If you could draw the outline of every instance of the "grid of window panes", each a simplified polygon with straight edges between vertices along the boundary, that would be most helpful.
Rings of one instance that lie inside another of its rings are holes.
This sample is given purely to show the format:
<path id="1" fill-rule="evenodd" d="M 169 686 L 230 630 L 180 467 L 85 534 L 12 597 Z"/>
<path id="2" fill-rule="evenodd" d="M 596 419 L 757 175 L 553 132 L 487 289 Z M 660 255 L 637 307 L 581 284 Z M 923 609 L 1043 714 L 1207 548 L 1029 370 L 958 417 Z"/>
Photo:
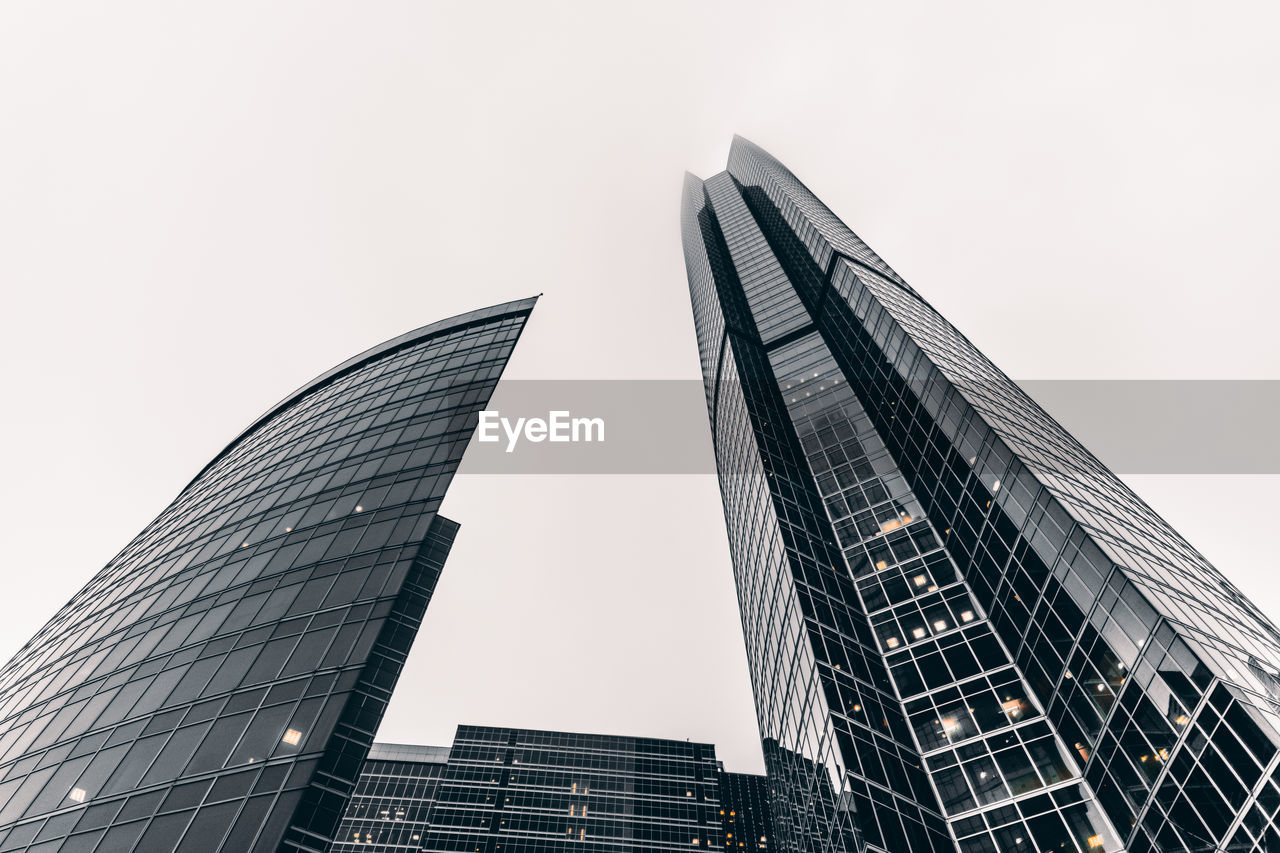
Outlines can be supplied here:
<path id="1" fill-rule="evenodd" d="M 449 753 L 447 748 L 381 744 L 375 743 L 370 751 L 342 821 L 329 848 L 330 853 L 391 853 L 420 850 L 429 825 L 429 811 Z"/>
<path id="2" fill-rule="evenodd" d="M 437 792 L 423 849 L 431 851 L 575 851 L 609 853 L 628 851 L 677 851 L 721 847 L 716 759 L 711 745 L 680 741 L 471 726 L 459 726 Z"/>
<path id="3" fill-rule="evenodd" d="M 816 331 L 772 352 L 774 371 L 791 412 L 851 574 L 857 579 L 863 608 L 868 613 L 917 740 L 908 746 L 923 755 L 943 810 L 952 818 L 1071 781 L 1079 775 L 1043 720 L 1028 691 L 941 544 L 940 539 L 884 447 Z M 1082 824 L 1077 841 L 1096 837 L 1100 847 L 1119 848 L 1103 821 Z M 844 700 L 844 712 L 856 721 L 866 720 L 863 702 Z"/>
<path id="4" fill-rule="evenodd" d="M 458 526 L 435 514 L 476 421 L 533 305 L 527 301 L 483 310 L 425 328 L 355 358 L 288 399 L 239 437 L 0 671 L 0 850 L 86 851 L 321 849 L 337 824 Z"/>
<path id="5" fill-rule="evenodd" d="M 715 282 L 723 316 L 731 318 L 717 376 L 708 379 L 718 465 L 774 813 L 774 834 L 780 849 L 860 850 L 864 839 L 893 848 L 949 849 L 951 845 L 940 813 L 920 803 L 933 800 L 880 654 L 870 642 L 871 630 L 832 536 L 830 523 L 772 374 L 764 339 L 779 346 L 805 330 L 804 307 L 784 275 L 730 178 L 709 182 L 702 198 L 687 193 L 685 202 L 702 207 L 696 214 L 687 210 L 684 222 L 703 226 L 685 229 L 686 243 L 702 251 Z M 859 695 L 869 714 L 882 710 L 873 726 L 859 725 L 831 710 L 835 679 L 847 679 L 846 695 Z M 837 676 L 826 648 L 840 645 L 846 669 Z M 742 233 L 731 235 L 716 233 L 728 221 Z"/>
<path id="6" fill-rule="evenodd" d="M 1274 772 L 1280 669 L 1280 636 L 1273 625 L 1200 555 L 886 267 L 787 170 L 755 146 L 739 138 L 731 155 L 731 171 L 752 199 L 755 189 L 776 208 L 763 229 L 794 240 L 824 273 L 823 300 L 813 318 L 892 456 L 964 574 L 970 590 L 1020 667 L 1047 720 L 1084 765 L 1084 777 L 1131 850 L 1203 849 L 1264 839 L 1268 773 Z M 1233 715 L 1218 722 L 1210 695 L 1230 695 Z M 1205 730 L 1219 731 L 1219 740 L 1205 747 Z M 1219 775 L 1219 756 L 1232 772 Z"/>
<path id="7" fill-rule="evenodd" d="M 721 772 L 718 775 L 721 832 L 724 850 L 762 851 L 771 849 L 772 820 L 769 802 L 768 782 L 766 777 L 754 774 Z"/>

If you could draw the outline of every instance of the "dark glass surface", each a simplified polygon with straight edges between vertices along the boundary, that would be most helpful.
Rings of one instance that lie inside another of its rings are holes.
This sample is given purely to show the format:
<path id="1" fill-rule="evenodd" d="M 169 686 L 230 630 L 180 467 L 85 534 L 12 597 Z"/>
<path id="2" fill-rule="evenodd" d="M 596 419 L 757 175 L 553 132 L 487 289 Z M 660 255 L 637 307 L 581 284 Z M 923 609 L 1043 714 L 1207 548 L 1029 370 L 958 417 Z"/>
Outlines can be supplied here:
<path id="1" fill-rule="evenodd" d="M 725 174 L 686 181 L 682 224 L 689 280 L 760 726 L 765 745 L 799 757 L 779 762 L 779 779 L 804 780 L 793 768 L 822 765 L 831 788 L 795 780 L 800 796 L 774 796 L 777 835 L 794 825 L 793 849 L 846 849 L 845 817 L 856 833 L 853 848 L 986 850 L 1251 849 L 1274 838 L 1276 744 L 1280 742 L 1280 632 L 1213 567 L 949 324 L 772 156 L 738 137 Z"/>
<path id="2" fill-rule="evenodd" d="M 683 741 L 462 725 L 450 749 L 376 744 L 331 850 L 335 853 L 411 851 L 520 851 L 602 853 L 633 851 L 680 851 L 721 847 L 720 773 L 713 746 Z M 758 800 L 758 790 L 742 784 L 734 789 L 748 795 L 746 809 Z"/>
<path id="3" fill-rule="evenodd" d="M 534 303 L 528 300 L 477 311 L 412 332 L 354 358 L 292 395 L 240 436 L 192 481 L 167 509 L 97 575 L 0 671 L 0 851 L 230 851 L 323 850 L 341 815 L 458 527 L 436 512 L 472 431 Z"/>

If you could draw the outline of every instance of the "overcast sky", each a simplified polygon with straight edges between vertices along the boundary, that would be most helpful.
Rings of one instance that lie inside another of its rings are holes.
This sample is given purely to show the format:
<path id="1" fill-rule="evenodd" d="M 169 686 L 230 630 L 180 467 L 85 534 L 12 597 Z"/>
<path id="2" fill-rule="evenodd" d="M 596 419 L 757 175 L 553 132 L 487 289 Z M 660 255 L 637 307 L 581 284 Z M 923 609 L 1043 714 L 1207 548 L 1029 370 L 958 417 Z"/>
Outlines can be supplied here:
<path id="1" fill-rule="evenodd" d="M 1014 378 L 1278 378 L 1276 240 L 1280 230 L 1280 55 L 1274 4 L 1134 3 L 1048 4 L 678 3 L 8 3 L 0 6 L 0 335 L 7 400 L 0 428 L 0 533 L 8 555 L 0 607 L 0 660 L 7 657 L 159 511 L 227 441 L 285 393 L 354 353 L 408 329 L 486 304 L 545 292 L 507 373 L 520 378 L 696 378 L 698 363 L 677 226 L 682 171 L 719 172 L 736 131 L 777 155 L 906 279 Z M 712 740 L 732 770 L 762 766 L 715 478 L 459 476 L 445 510 L 464 525 L 382 730 L 383 739 L 446 744 L 459 721 Z M 1280 613 L 1274 539 L 1280 477 L 1131 477 L 1137 490 L 1271 614 Z"/>

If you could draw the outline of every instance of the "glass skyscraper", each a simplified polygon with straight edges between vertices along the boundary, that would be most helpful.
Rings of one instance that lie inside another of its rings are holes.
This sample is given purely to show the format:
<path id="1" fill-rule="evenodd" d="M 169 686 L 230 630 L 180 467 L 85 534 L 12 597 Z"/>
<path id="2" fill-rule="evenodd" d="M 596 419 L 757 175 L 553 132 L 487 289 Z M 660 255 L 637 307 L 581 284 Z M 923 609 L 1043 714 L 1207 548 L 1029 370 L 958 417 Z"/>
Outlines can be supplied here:
<path id="1" fill-rule="evenodd" d="M 332 853 L 392 853 L 410 851 L 621 853 L 701 849 L 768 850 L 769 817 L 764 776 L 723 772 L 712 745 L 676 740 L 462 725 L 450 749 L 375 743 L 331 849 Z"/>
<path id="2" fill-rule="evenodd" d="M 458 729 L 431 811 L 429 835 L 422 849 L 430 852 L 577 851 L 584 853 L 624 853 L 628 851 L 679 851 L 720 846 L 715 750 L 711 745 L 684 741 L 462 725 Z"/>
<path id="3" fill-rule="evenodd" d="M 684 249 L 732 558 L 769 782 L 776 850 L 1025 851 L 1280 850 L 1275 818 L 1280 805 L 1280 633 L 1240 592 L 939 314 L 777 160 L 745 139 L 734 139 L 726 173 L 685 181 L 682 217 Z"/>
<path id="4" fill-rule="evenodd" d="M 429 826 L 430 811 L 450 753 L 449 748 L 375 742 L 372 746 L 342 821 L 330 847 L 330 853 L 389 853 L 423 850 Z"/>
<path id="5" fill-rule="evenodd" d="M 358 355 L 295 392 L 250 426 L 198 474 L 168 508 L 99 573 L 0 671 L 0 849 L 71 853 L 324 851 L 342 815 L 459 525 L 436 514 L 445 490 L 535 302 L 531 299 L 487 308 L 423 327 Z"/>

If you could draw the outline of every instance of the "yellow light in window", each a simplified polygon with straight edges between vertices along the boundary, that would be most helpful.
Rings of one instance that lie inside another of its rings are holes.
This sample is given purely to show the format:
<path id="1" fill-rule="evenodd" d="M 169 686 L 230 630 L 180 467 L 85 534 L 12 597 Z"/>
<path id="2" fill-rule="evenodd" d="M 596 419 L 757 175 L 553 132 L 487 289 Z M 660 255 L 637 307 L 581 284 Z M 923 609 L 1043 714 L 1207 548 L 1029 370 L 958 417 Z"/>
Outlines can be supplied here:
<path id="1" fill-rule="evenodd" d="M 1019 699 L 1012 699 L 1002 703 L 1002 708 L 1007 715 L 1014 719 L 1022 715 L 1025 709 L 1025 703 Z"/>
<path id="2" fill-rule="evenodd" d="M 944 717 L 939 721 L 944 731 L 945 735 L 949 735 L 961 727 L 959 725 L 955 717 Z"/>
<path id="3" fill-rule="evenodd" d="M 356 512 L 362 512 L 362 506 L 358 505 L 354 508 Z"/>
<path id="4" fill-rule="evenodd" d="M 856 712 L 861 712 L 862 708 L 860 704 L 855 704 L 852 709 Z"/>
<path id="5" fill-rule="evenodd" d="M 961 620 L 964 622 L 968 622 L 974 620 L 974 613 L 971 611 L 965 611 L 961 613 Z"/>
<path id="6" fill-rule="evenodd" d="M 1104 843 L 1102 837 L 1099 835 L 1092 835 L 1087 840 L 1089 848 L 1097 848 L 1102 847 Z"/>
<path id="7" fill-rule="evenodd" d="M 921 586 L 925 584 L 927 580 L 926 575 L 918 575 L 914 578 L 914 582 L 916 586 Z"/>
<path id="8" fill-rule="evenodd" d="M 286 532 L 291 532 L 293 528 L 291 527 L 286 527 Z"/>
<path id="9" fill-rule="evenodd" d="M 926 630 L 922 627 L 918 627 L 912 630 L 912 634 L 915 639 L 922 639 L 926 634 Z"/>
<path id="10" fill-rule="evenodd" d="M 302 736 L 302 732 L 294 729 L 288 729 L 282 739 L 284 743 L 295 746 L 299 744 Z"/>
<path id="11" fill-rule="evenodd" d="M 947 624 L 945 620 L 938 620 L 934 622 L 934 629 L 937 631 L 941 631 L 946 630 Z"/>
<path id="12" fill-rule="evenodd" d="M 76 787 L 71 790 L 68 796 L 68 798 L 77 803 L 84 802 L 87 795 L 87 793 L 84 789 Z"/>
<path id="13" fill-rule="evenodd" d="M 896 648 L 899 644 L 899 640 L 895 637 L 889 637 L 885 642 L 886 646 L 891 649 Z"/>
<path id="14" fill-rule="evenodd" d="M 688 797 L 692 796 L 692 792 L 690 791 L 686 791 L 686 796 Z"/>
<path id="15" fill-rule="evenodd" d="M 881 524 L 881 532 L 889 532 L 898 528 L 901 526 L 901 522 L 897 520 L 891 520 Z"/>
<path id="16" fill-rule="evenodd" d="M 883 570 L 887 568 L 887 561 L 881 560 L 876 562 L 876 566 L 877 570 Z"/>
<path id="17" fill-rule="evenodd" d="M 1189 723 L 1189 717 L 1184 714 L 1179 714 L 1175 719 L 1175 723 L 1179 725 L 1184 726 Z"/>

